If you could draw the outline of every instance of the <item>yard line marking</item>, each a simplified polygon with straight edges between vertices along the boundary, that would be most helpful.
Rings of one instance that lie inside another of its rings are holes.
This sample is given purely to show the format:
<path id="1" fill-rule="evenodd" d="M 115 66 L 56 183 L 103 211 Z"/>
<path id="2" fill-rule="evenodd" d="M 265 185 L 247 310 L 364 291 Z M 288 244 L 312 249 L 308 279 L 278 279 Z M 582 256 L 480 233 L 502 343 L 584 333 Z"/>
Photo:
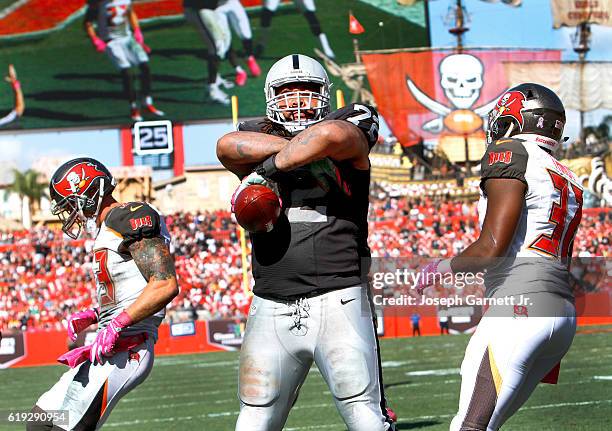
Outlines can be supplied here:
<path id="1" fill-rule="evenodd" d="M 198 419 L 213 418 L 227 416 L 236 416 L 240 413 L 237 411 L 232 412 L 228 412 L 212 413 L 204 414 L 193 416 L 184 416 L 172 417 L 137 420 L 118 422 L 110 422 L 105 425 L 105 427 L 122 427 L 142 424 L 153 423 L 159 423 L 181 421 L 191 420 Z"/>
<path id="2" fill-rule="evenodd" d="M 408 372 L 404 373 L 408 376 L 437 376 L 456 375 L 460 373 L 460 368 L 451 368 L 449 369 L 443 369 L 425 370 Z"/>

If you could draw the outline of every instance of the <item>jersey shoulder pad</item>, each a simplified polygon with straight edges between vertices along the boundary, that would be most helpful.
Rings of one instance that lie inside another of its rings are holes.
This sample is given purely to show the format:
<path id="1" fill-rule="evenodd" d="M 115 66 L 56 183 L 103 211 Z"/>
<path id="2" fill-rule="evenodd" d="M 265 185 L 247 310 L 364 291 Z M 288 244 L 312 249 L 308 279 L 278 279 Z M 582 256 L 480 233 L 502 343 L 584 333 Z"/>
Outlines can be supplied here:
<path id="1" fill-rule="evenodd" d="M 351 103 L 327 115 L 324 120 L 343 120 L 348 121 L 356 125 L 365 135 L 368 140 L 369 148 L 373 147 L 378 138 L 379 123 L 379 119 L 377 111 L 373 106 L 365 104 Z"/>
<path id="2" fill-rule="evenodd" d="M 94 0 L 88 0 L 87 3 L 87 8 L 85 12 L 84 19 L 85 22 L 91 22 L 95 20 L 97 15 L 99 6 L 99 2 L 98 2 Z"/>
<path id="3" fill-rule="evenodd" d="M 525 176 L 527 168 L 528 154 L 522 140 L 509 138 L 502 138 L 488 146 L 481 161 L 481 188 L 486 179 L 493 178 L 512 178 L 517 179 L 527 184 Z"/>
<path id="4" fill-rule="evenodd" d="M 160 236 L 161 232 L 161 221 L 159 213 L 147 203 L 143 202 L 130 202 L 112 209 L 106 218 L 105 222 L 107 227 L 115 231 L 123 237 L 123 241 L 122 245 L 126 247 L 133 243 L 141 240 L 145 238 L 152 238 Z"/>
<path id="5" fill-rule="evenodd" d="M 265 119 L 261 118 L 250 120 L 240 122 L 238 125 L 237 130 L 239 131 L 243 131 L 262 132 L 263 127 L 265 123 Z"/>

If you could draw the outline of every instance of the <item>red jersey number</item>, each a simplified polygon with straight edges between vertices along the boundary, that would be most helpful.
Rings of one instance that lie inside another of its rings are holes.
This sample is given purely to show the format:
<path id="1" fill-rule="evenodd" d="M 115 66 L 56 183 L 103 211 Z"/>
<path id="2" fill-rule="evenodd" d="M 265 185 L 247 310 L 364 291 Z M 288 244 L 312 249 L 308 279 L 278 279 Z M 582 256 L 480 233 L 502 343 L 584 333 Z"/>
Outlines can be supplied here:
<path id="1" fill-rule="evenodd" d="M 115 304 L 115 287 L 108 271 L 107 263 L 108 257 L 108 251 L 105 249 L 102 249 L 94 251 L 94 258 L 93 271 L 98 283 L 100 305 L 102 306 Z"/>
<path id="2" fill-rule="evenodd" d="M 571 257 L 574 238 L 581 219 L 583 199 L 583 193 L 582 189 L 569 181 L 565 177 L 554 171 L 548 169 L 554 188 L 560 192 L 560 202 L 553 202 L 548 222 L 555 225 L 551 235 L 541 234 L 529 247 L 558 258 L 564 258 Z M 566 227 L 566 220 L 568 209 L 568 204 L 570 189 L 573 193 L 577 203 L 577 208 L 570 222 Z"/>

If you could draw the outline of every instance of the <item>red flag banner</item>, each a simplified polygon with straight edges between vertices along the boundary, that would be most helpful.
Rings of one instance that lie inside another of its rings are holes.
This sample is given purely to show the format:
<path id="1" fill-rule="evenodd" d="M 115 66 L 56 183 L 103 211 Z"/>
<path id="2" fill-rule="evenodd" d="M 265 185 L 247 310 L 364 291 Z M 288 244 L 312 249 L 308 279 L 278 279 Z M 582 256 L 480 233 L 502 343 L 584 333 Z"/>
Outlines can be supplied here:
<path id="1" fill-rule="evenodd" d="M 349 33 L 354 34 L 360 34 L 365 32 L 364 28 L 361 24 L 355 17 L 352 13 L 349 13 Z"/>
<path id="2" fill-rule="evenodd" d="M 482 126 L 489 112 L 509 84 L 503 62 L 560 61 L 560 50 L 467 50 L 460 54 L 449 50 L 419 52 L 401 52 L 389 54 L 362 54 L 371 88 L 380 112 L 394 134 L 402 145 L 410 145 L 416 142 L 415 136 L 439 140 L 444 137 L 460 137 L 463 143 L 463 136 L 483 136 Z"/>

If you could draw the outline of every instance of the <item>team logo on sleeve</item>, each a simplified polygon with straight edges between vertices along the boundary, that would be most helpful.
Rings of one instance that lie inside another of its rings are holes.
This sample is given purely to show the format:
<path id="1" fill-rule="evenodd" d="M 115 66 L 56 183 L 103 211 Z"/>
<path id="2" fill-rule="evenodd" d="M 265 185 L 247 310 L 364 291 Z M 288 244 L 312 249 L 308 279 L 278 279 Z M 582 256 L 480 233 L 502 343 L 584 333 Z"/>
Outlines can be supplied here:
<path id="1" fill-rule="evenodd" d="M 94 180 L 96 178 L 105 176 L 104 172 L 100 171 L 94 164 L 87 162 L 82 162 L 75 165 L 62 177 L 60 181 L 52 183 L 54 188 L 60 195 L 66 197 L 73 194 L 80 194 L 86 191 L 90 187 Z"/>
<path id="2" fill-rule="evenodd" d="M 146 215 L 148 216 L 137 218 L 128 219 L 131 227 L 134 231 L 142 227 L 143 227 L 147 226 L 152 228 L 153 224 L 151 216 Z"/>
<path id="3" fill-rule="evenodd" d="M 509 151 L 499 152 L 493 152 L 489 153 L 489 158 L 488 165 L 491 166 L 497 163 L 510 164 L 512 160 L 512 151 L 507 150 Z"/>
<path id="4" fill-rule="evenodd" d="M 524 124 L 524 118 L 522 114 L 522 110 L 524 107 L 524 103 L 526 99 L 525 95 L 519 91 L 509 91 L 502 96 L 498 101 L 493 111 L 492 110 L 493 122 L 502 117 L 513 117 L 517 122 L 521 131 Z"/>

